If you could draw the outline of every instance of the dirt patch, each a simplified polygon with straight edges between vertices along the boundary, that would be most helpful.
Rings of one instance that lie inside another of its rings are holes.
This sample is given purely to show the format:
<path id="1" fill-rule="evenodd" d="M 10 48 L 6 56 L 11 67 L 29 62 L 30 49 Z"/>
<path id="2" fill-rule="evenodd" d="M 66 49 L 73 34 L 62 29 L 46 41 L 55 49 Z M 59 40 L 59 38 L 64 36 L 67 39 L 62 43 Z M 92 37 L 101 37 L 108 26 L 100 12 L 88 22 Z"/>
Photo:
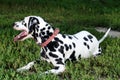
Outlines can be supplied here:
<path id="1" fill-rule="evenodd" d="M 111 30 L 109 33 L 109 36 L 116 38 L 114 37 L 120 37 L 120 32 L 118 31 Z M 106 32 L 107 30 L 107 28 L 98 27 L 95 29 L 99 32 Z"/>

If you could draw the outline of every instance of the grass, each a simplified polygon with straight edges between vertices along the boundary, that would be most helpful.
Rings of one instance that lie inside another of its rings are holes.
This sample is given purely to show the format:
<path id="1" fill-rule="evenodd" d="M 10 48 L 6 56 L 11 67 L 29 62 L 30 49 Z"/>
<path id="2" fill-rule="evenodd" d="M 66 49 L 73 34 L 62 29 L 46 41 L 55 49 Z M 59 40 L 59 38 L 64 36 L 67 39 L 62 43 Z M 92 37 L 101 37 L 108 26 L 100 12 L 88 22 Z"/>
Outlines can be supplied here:
<path id="1" fill-rule="evenodd" d="M 101 45 L 103 49 L 103 54 L 100 56 L 96 58 L 82 59 L 77 62 L 72 63 L 68 62 L 66 65 L 66 71 L 63 73 L 59 75 L 55 75 L 51 74 L 47 75 L 40 75 L 40 72 L 41 73 L 52 68 L 53 66 L 43 61 L 42 60 L 40 64 L 35 65 L 32 70 L 36 70 L 37 72 L 38 73 L 30 71 L 28 72 L 18 73 L 17 74 L 16 69 L 22 66 L 23 66 L 29 62 L 38 58 L 39 58 L 39 54 L 40 50 L 39 46 L 37 46 L 33 40 L 27 40 L 23 42 L 19 42 L 15 43 L 13 42 L 13 38 L 18 32 L 14 30 L 13 31 L 12 24 L 14 22 L 22 19 L 26 16 L 31 15 L 37 15 L 42 17 L 53 26 L 60 28 L 61 32 L 64 33 L 73 34 L 79 31 L 83 30 L 87 30 L 93 34 L 99 39 L 103 36 L 103 33 L 100 33 L 95 30 L 94 27 L 112 27 L 112 29 L 120 31 L 120 4 L 119 6 L 120 1 L 119 0 L 113 1 L 115 0 L 105 0 L 107 1 L 99 0 L 74 0 L 76 1 L 68 0 L 56 0 L 58 1 L 53 0 L 49 1 L 50 0 L 43 0 L 45 1 L 39 0 L 24 0 L 26 1 L 20 0 L 0 0 L 0 46 L 0 54 L 1 52 L 0 59 L 0 80 L 83 80 L 89 80 L 87 79 L 94 80 L 116 80 L 120 79 L 120 65 L 119 61 L 120 53 L 120 38 L 112 38 L 108 37 Z"/>

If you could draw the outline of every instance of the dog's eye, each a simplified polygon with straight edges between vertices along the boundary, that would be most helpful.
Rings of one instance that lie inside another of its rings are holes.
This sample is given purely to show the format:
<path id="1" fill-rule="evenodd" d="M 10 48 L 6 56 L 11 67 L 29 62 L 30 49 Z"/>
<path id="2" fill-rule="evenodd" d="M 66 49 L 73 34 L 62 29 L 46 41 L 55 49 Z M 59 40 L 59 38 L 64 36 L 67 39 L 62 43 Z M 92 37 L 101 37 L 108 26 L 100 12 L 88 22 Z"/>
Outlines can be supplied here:
<path id="1" fill-rule="evenodd" d="M 26 26 L 26 23 L 23 25 Z"/>
<path id="2" fill-rule="evenodd" d="M 26 26 L 26 25 L 25 21 L 22 21 L 22 25 Z"/>
<path id="3" fill-rule="evenodd" d="M 22 25 L 26 24 L 25 23 L 25 21 L 22 21 Z"/>

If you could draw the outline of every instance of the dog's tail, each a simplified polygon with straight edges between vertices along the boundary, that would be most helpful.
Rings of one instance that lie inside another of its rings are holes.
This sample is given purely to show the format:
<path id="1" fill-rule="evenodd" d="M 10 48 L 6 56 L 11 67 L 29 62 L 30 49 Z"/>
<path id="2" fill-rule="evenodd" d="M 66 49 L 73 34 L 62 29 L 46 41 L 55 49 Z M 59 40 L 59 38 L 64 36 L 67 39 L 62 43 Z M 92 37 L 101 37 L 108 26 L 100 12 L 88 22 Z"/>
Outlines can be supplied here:
<path id="1" fill-rule="evenodd" d="M 106 38 L 111 29 L 112 28 L 109 28 L 103 37 L 99 40 L 99 44 Z"/>

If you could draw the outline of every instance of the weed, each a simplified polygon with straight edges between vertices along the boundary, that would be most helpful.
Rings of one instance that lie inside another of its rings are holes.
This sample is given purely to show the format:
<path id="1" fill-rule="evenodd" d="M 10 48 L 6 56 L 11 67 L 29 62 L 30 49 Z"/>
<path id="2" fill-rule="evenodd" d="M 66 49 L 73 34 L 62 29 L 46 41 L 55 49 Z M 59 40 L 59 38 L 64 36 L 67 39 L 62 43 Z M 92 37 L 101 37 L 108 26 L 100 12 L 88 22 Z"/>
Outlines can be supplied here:
<path id="1" fill-rule="evenodd" d="M 93 34 L 99 39 L 103 36 L 103 33 L 99 33 L 93 28 L 97 26 L 108 27 L 112 27 L 112 29 L 119 30 L 120 32 L 120 22 L 119 17 L 120 9 L 119 0 L 116 1 L 112 0 L 105 0 L 107 1 L 99 0 L 73 0 L 75 1 L 69 0 L 50 0 L 52 1 L 46 0 L 42 1 L 42 0 L 12 0 L 13 1 L 7 0 L 0 0 L 0 55 L 0 80 L 83 80 L 87 79 L 92 80 L 116 80 L 120 79 L 120 65 L 119 61 L 120 53 L 120 39 L 118 38 L 113 38 L 115 39 L 108 37 L 101 45 L 103 50 L 103 54 L 102 55 L 95 58 L 92 57 L 87 59 L 82 59 L 77 62 L 69 63 L 69 61 L 66 65 L 66 71 L 63 73 L 59 75 L 47 74 L 49 75 L 39 75 L 43 72 L 47 70 L 52 68 L 53 66 L 43 61 L 33 67 L 33 70 L 37 70 L 32 72 L 31 71 L 20 73 L 16 73 L 16 69 L 24 65 L 33 60 L 38 59 L 40 54 L 40 50 L 39 46 L 37 46 L 33 40 L 27 40 L 23 42 L 19 42 L 15 43 L 13 42 L 13 38 L 18 32 L 14 30 L 13 31 L 12 25 L 14 22 L 22 19 L 26 16 L 33 15 L 37 15 L 42 17 L 53 26 L 60 28 L 61 32 L 67 34 L 73 34 L 78 32 L 79 31 L 83 30 L 87 30 Z"/>

